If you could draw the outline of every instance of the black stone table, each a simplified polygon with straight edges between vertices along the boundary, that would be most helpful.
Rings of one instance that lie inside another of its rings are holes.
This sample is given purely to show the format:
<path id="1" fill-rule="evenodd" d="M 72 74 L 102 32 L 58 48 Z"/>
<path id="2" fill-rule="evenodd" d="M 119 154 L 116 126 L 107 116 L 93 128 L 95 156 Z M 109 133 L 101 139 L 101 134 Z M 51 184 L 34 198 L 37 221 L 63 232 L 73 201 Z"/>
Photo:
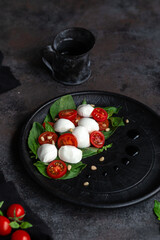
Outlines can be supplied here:
<path id="1" fill-rule="evenodd" d="M 122 0 L 76 1 L 72 0 L 60 1 L 39 0 L 27 1 L 18 0 L 14 1 L 0 1 L 0 49 L 4 56 L 3 65 L 10 67 L 11 71 L 15 78 L 19 80 L 20 85 L 13 89 L 0 95 L 0 166 L 7 181 L 13 181 L 16 185 L 19 194 L 30 207 L 32 211 L 38 214 L 48 225 L 52 231 L 52 235 L 55 240 L 102 240 L 106 239 L 111 240 L 136 240 L 151 240 L 160 239 L 159 224 L 153 212 L 154 199 L 160 200 L 160 193 L 145 201 L 133 206 L 117 209 L 97 209 L 78 206 L 64 201 L 50 195 L 30 178 L 19 159 L 18 153 L 18 139 L 22 124 L 41 105 L 54 97 L 75 91 L 88 90 L 101 90 L 118 93 L 131 97 L 145 104 L 160 114 L 160 2 L 156 0 L 134 0 Z M 72 26 L 89 28 L 96 36 L 96 43 L 91 53 L 92 75 L 88 81 L 78 86 L 65 86 L 54 81 L 51 74 L 41 61 L 41 49 L 52 41 L 53 37 L 61 30 Z"/>

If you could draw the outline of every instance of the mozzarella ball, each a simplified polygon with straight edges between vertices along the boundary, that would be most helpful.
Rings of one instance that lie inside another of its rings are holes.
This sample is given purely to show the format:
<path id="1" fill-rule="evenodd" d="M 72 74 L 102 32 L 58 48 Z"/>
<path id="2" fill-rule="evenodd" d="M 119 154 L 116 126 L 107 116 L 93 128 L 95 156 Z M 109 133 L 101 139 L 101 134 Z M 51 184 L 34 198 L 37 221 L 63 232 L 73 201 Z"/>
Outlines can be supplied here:
<path id="1" fill-rule="evenodd" d="M 57 120 L 55 124 L 54 123 L 54 128 L 56 132 L 65 132 L 71 130 L 69 129 L 74 129 L 75 127 L 75 126 L 70 120 L 61 118 L 62 119 Z"/>
<path id="2" fill-rule="evenodd" d="M 64 161 L 68 163 L 74 163 L 72 164 L 80 162 L 82 158 L 82 151 L 74 146 L 66 145 L 64 146 L 62 146 L 59 150 L 59 158 Z"/>
<path id="3" fill-rule="evenodd" d="M 91 117 L 91 114 L 94 109 L 90 104 L 81 104 L 83 105 L 79 105 L 77 109 L 78 114 L 83 117 Z"/>
<path id="4" fill-rule="evenodd" d="M 40 160 L 41 161 L 47 163 L 53 161 L 55 158 L 56 160 L 57 154 L 57 149 L 55 145 L 51 144 L 44 144 L 42 145 L 38 148 L 38 149 L 37 153 L 38 157 Z"/>
<path id="5" fill-rule="evenodd" d="M 99 129 L 99 125 L 94 119 L 88 118 L 83 118 L 79 120 L 78 125 L 81 126 L 85 127 L 89 133 L 90 133 L 96 130 L 98 131 Z"/>
<path id="6" fill-rule="evenodd" d="M 78 143 L 78 147 L 81 148 L 89 147 L 90 145 L 90 137 L 88 132 L 86 128 L 82 126 L 79 126 L 75 128 L 72 133 L 76 138 Z"/>

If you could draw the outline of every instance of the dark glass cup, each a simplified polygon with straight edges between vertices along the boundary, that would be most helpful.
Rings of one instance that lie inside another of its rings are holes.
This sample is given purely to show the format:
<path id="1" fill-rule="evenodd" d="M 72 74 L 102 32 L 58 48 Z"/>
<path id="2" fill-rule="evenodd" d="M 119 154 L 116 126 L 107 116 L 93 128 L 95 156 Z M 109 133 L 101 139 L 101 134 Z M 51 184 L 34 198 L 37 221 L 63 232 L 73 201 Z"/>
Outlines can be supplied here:
<path id="1" fill-rule="evenodd" d="M 91 73 L 90 65 L 89 52 L 93 47 L 95 43 L 95 38 L 93 34 L 88 30 L 83 28 L 73 27 L 75 28 L 70 28 L 62 31 L 56 35 L 52 44 L 48 46 L 43 49 L 43 55 L 42 59 L 46 66 L 52 71 L 54 79 L 59 82 L 66 85 L 77 85 L 82 83 L 86 81 L 90 77 Z"/>

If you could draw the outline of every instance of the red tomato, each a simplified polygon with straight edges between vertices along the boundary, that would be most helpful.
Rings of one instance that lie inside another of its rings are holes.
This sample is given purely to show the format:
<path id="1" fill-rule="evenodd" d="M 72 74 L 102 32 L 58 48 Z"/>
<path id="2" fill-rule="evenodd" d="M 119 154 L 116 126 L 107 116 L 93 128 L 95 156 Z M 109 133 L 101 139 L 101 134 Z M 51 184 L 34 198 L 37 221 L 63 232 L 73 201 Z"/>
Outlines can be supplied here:
<path id="1" fill-rule="evenodd" d="M 50 177 L 55 179 L 60 178 L 64 175 L 65 175 L 67 171 L 67 167 L 65 163 L 61 160 L 55 160 L 51 162 L 47 167 L 47 175 L 50 176 Z"/>
<path id="2" fill-rule="evenodd" d="M 106 120 L 102 122 L 98 122 L 99 126 L 99 130 L 102 131 L 103 131 L 107 128 L 109 127 L 109 121 L 107 118 Z"/>
<path id="3" fill-rule="evenodd" d="M 70 120 L 70 121 L 75 119 L 77 115 L 77 111 L 73 109 L 66 109 L 68 110 L 64 110 L 60 111 L 58 115 L 59 115 L 59 118 L 64 118 Z"/>
<path id="4" fill-rule="evenodd" d="M 9 226 L 10 222 L 9 219 L 3 216 L 0 216 L 0 234 L 1 236 L 5 236 L 9 234 L 10 234 L 12 229 L 10 225 Z"/>
<path id="5" fill-rule="evenodd" d="M 47 122 L 53 127 L 54 127 L 54 123 L 52 122 Z M 45 121 L 42 125 L 45 129 Z"/>
<path id="6" fill-rule="evenodd" d="M 82 117 L 77 114 L 76 118 L 73 120 L 72 121 L 76 127 L 77 125 L 78 127 L 78 122 Z"/>
<path id="7" fill-rule="evenodd" d="M 25 215 L 25 212 L 23 207 L 19 204 L 14 204 L 10 205 L 7 211 L 7 216 L 13 218 L 18 217 L 19 220 L 22 220 L 24 216 L 22 215 Z M 22 218 L 19 218 L 20 217 Z"/>
<path id="8" fill-rule="evenodd" d="M 31 237 L 30 236 L 26 231 L 22 230 L 18 230 L 14 232 L 11 237 L 11 240 L 31 240 Z"/>
<path id="9" fill-rule="evenodd" d="M 104 144 L 105 140 L 105 138 L 102 132 L 98 131 L 93 131 L 90 135 L 90 140 L 91 144 L 97 148 L 101 148 Z"/>
<path id="10" fill-rule="evenodd" d="M 92 117 L 98 122 L 104 121 L 108 118 L 108 114 L 104 109 L 100 108 L 95 108 L 92 113 Z"/>
<path id="11" fill-rule="evenodd" d="M 76 137 L 72 134 L 70 133 L 64 133 L 66 134 L 62 134 L 58 139 L 58 142 L 57 143 L 59 149 L 61 146 L 67 145 L 71 145 L 77 147 L 78 145 Z"/>
<path id="12" fill-rule="evenodd" d="M 47 143 L 52 144 L 52 141 L 56 142 L 58 138 L 58 135 L 56 133 L 52 132 L 45 131 L 47 132 L 44 132 L 39 136 L 38 141 L 40 145 L 45 144 Z"/>

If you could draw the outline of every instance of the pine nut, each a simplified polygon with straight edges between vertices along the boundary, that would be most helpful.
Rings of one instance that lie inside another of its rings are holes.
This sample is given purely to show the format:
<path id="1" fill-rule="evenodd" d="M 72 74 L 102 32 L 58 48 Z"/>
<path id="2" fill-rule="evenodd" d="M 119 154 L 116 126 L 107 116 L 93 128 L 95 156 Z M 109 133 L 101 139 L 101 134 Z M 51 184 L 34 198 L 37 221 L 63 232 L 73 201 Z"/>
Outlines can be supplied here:
<path id="1" fill-rule="evenodd" d="M 91 170 L 97 170 L 97 167 L 93 165 L 91 166 Z"/>
<path id="2" fill-rule="evenodd" d="M 85 183 L 82 185 L 87 186 L 89 185 L 89 182 L 83 182 Z"/>
<path id="3" fill-rule="evenodd" d="M 89 104 L 93 107 L 95 107 L 95 105 L 93 104 Z"/>
<path id="4" fill-rule="evenodd" d="M 52 144 L 55 145 L 55 141 L 53 140 L 52 139 Z"/>
<path id="5" fill-rule="evenodd" d="M 126 123 L 129 123 L 129 119 L 126 119 Z"/>
<path id="6" fill-rule="evenodd" d="M 59 119 L 57 118 L 53 119 L 56 121 Z"/>
<path id="7" fill-rule="evenodd" d="M 67 169 L 68 167 L 68 171 L 70 171 L 72 167 L 71 165 L 68 165 Z"/>
<path id="8" fill-rule="evenodd" d="M 72 133 L 73 131 L 72 127 L 71 129 L 68 130 Z"/>
<path id="9" fill-rule="evenodd" d="M 105 131 L 108 132 L 110 131 L 110 128 L 106 128 Z"/>
<path id="10" fill-rule="evenodd" d="M 103 156 L 98 160 L 102 162 L 103 160 L 104 162 L 104 157 Z"/>

